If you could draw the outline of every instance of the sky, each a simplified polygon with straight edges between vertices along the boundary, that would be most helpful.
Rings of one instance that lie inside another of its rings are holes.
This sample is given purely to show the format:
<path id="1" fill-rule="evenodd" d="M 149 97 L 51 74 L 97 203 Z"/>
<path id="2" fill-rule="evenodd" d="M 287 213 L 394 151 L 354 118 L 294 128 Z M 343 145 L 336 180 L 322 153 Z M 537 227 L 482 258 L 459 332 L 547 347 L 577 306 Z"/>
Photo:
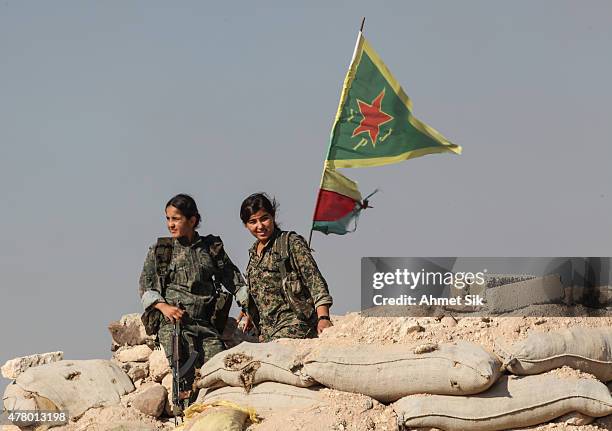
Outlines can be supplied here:
<path id="1" fill-rule="evenodd" d="M 331 127 L 362 16 L 367 17 L 363 33 L 414 102 L 414 114 L 463 148 L 463 155 L 431 155 L 384 167 L 342 170 L 358 183 L 364 195 L 379 188 L 355 233 L 341 237 L 313 233 L 314 255 L 334 297 L 332 313 L 341 314 L 360 309 L 360 259 L 365 256 L 611 256 L 612 101 L 612 3 L 606 1 L 578 2 L 557 0 L 500 2 L 480 1 L 299 2 L 27 1 L 0 1 L 0 182 L 2 234 L 0 238 L 0 363 L 17 356 L 61 349 L 69 359 L 111 358 L 108 324 L 125 314 L 142 311 L 136 289 L 146 251 L 157 237 L 166 235 L 163 208 L 169 197 L 187 192 L 196 199 L 204 221 L 199 233 L 220 235 L 231 258 L 244 271 L 252 238 L 239 219 L 240 202 L 252 192 L 266 191 L 280 202 L 277 218 L 284 229 L 296 231 L 307 237 Z"/>

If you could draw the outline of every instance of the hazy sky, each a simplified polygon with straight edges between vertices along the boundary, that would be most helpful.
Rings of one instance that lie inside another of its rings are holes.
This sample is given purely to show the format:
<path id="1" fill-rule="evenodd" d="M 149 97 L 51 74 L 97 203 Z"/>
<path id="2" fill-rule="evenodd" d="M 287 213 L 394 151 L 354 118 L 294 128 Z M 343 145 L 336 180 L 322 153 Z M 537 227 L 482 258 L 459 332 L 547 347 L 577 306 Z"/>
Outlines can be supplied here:
<path id="1" fill-rule="evenodd" d="M 171 196 L 182 191 L 194 195 L 204 218 L 202 233 L 220 234 L 232 259 L 244 271 L 252 238 L 238 219 L 239 206 L 245 195 L 264 190 L 279 199 L 281 226 L 307 236 L 331 126 L 362 15 L 367 17 L 365 35 L 412 99 L 415 115 L 464 148 L 464 155 L 432 155 L 385 167 L 343 170 L 365 193 L 380 188 L 356 233 L 342 237 L 314 233 L 315 256 L 334 296 L 333 314 L 360 309 L 360 257 L 365 256 L 611 256 L 612 160 L 612 3 L 608 1 L 501 1 L 293 2 L 30 1 L 4 0 L 0 4 L 0 215 L 1 333 L 0 364 L 14 356 L 57 350 L 74 359 L 110 358 L 108 323 L 127 313 L 141 311 L 136 285 L 148 246 L 165 233 L 163 206 Z"/>

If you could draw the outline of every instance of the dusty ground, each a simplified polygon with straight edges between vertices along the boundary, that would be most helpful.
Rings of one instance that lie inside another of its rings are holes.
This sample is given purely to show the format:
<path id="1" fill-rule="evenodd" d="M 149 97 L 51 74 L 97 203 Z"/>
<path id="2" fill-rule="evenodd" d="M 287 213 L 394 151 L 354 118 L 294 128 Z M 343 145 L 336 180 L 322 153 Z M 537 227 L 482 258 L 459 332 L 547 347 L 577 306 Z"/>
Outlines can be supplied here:
<path id="1" fill-rule="evenodd" d="M 392 409 L 365 395 L 341 392 L 329 389 L 322 389 L 322 395 L 329 405 L 298 409 L 273 415 L 261 423 L 252 425 L 246 429 L 250 431 L 266 431 L 289 430 L 316 431 L 330 430 L 337 431 L 388 431 L 397 430 L 397 418 Z"/>
<path id="2" fill-rule="evenodd" d="M 440 343 L 460 340 L 469 341 L 479 344 L 490 351 L 508 346 L 519 340 L 526 338 L 531 331 L 547 332 L 552 330 L 577 326 L 590 327 L 612 327 L 612 316 L 606 317 L 516 317 L 512 316 L 496 317 L 462 317 L 458 314 L 435 317 L 362 317 L 357 313 L 350 313 L 344 316 L 334 318 L 334 326 L 325 331 L 317 341 L 325 346 L 364 344 L 412 344 L 426 342 L 435 342 Z"/>

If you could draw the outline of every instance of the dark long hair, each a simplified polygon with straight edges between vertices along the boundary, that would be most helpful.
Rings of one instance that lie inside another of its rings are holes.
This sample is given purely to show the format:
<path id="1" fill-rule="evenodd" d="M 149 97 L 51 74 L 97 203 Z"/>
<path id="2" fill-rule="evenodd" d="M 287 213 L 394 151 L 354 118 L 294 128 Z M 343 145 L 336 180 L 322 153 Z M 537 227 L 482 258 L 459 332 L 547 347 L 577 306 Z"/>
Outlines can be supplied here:
<path id="1" fill-rule="evenodd" d="M 275 220 L 274 225 L 276 229 L 279 229 L 275 216 L 278 205 L 274 198 L 270 199 L 266 193 L 259 192 L 250 195 L 242 202 L 240 210 L 240 217 L 243 223 L 246 224 L 252 215 L 263 209 L 271 215 Z"/>
<path id="2" fill-rule="evenodd" d="M 166 209 L 170 206 L 172 206 L 179 210 L 181 214 L 185 216 L 188 220 L 192 217 L 196 217 L 196 224 L 194 228 L 196 228 L 199 226 L 201 219 L 195 200 L 189 195 L 185 194 L 177 194 L 168 201 L 165 207 Z"/>

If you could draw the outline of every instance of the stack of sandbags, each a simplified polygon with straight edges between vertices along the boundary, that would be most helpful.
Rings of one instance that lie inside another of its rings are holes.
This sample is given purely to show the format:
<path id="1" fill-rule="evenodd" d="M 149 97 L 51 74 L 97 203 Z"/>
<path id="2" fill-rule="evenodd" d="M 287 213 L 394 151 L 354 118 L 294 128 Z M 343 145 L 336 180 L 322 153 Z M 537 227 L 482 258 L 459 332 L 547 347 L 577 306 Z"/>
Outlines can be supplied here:
<path id="1" fill-rule="evenodd" d="M 313 386 L 317 383 L 302 372 L 303 365 L 301 359 L 304 353 L 299 353 L 295 344 L 265 343 L 252 343 L 244 342 L 231 349 L 219 353 L 203 366 L 200 371 L 201 379 L 196 382 L 196 386 L 201 388 L 197 402 L 207 403 L 229 401 L 255 410 L 260 417 L 267 417 L 276 412 L 282 412 L 292 409 L 314 406 L 323 402 L 319 394 L 320 386 Z M 309 339 L 301 342 L 308 343 Z"/>
<path id="2" fill-rule="evenodd" d="M 612 414 L 612 398 L 606 386 L 596 380 L 590 379 L 572 379 L 550 375 L 520 376 L 504 376 L 489 390 L 484 393 L 471 396 L 425 395 L 414 395 L 402 398 L 393 405 L 400 425 L 409 428 L 431 427 L 449 431 L 473 430 L 478 431 L 489 431 L 519 428 L 545 423 L 568 413 L 577 412 L 589 417 L 602 417 Z"/>
<path id="3" fill-rule="evenodd" d="M 382 402 L 396 402 L 392 405 L 404 427 L 434 427 L 446 430 L 474 429 L 487 431 L 536 425 L 570 414 L 578 415 L 584 421 L 612 414 L 612 401 L 608 388 L 596 379 L 580 373 L 590 373 L 602 381 L 608 381 L 612 372 L 611 328 L 574 328 L 546 334 L 536 334 L 517 344 L 503 357 L 504 365 L 493 355 L 476 344 L 465 342 L 438 344 L 376 346 L 372 345 L 342 346 L 324 349 L 316 340 L 302 340 L 298 343 L 275 342 L 262 344 L 244 343 L 216 356 L 202 368 L 200 401 L 207 402 L 226 400 L 256 408 L 264 417 L 280 411 L 326 403 L 319 393 L 322 386 L 340 391 L 363 394 Z M 545 375 L 540 373 L 563 366 L 575 368 L 567 375 L 555 371 Z M 538 375 L 523 377 L 501 375 L 501 370 L 517 373 Z"/>
<path id="4" fill-rule="evenodd" d="M 506 376 L 486 392 L 470 397 L 434 395 L 415 395 L 402 398 L 393 405 L 402 426 L 409 427 L 436 427 L 447 431 L 469 429 L 488 431 L 524 427 L 541 424 L 571 413 L 579 413 L 586 421 L 612 414 L 612 398 L 605 382 L 612 380 L 612 328 L 591 328 L 576 327 L 545 333 L 533 333 L 526 339 L 515 344 L 500 355 L 504 361 L 503 368 L 510 373 L 523 376 Z"/>
<path id="5" fill-rule="evenodd" d="M 499 377 L 500 364 L 496 358 L 476 344 L 464 342 L 438 345 L 434 344 L 385 346 L 345 346 L 330 350 L 318 350 L 316 340 L 301 340 L 299 350 L 296 344 L 271 342 L 259 344 L 243 343 L 232 349 L 218 354 L 202 367 L 198 387 L 203 388 L 197 401 L 206 402 L 225 400 L 253 408 L 263 417 L 290 409 L 310 407 L 326 403 L 319 393 L 322 387 L 328 387 L 339 391 L 363 394 L 374 399 L 387 402 L 396 400 L 405 395 L 427 391 L 439 394 L 469 394 L 481 392 L 490 387 Z"/>
<path id="6" fill-rule="evenodd" d="M 608 327 L 600 328 L 575 327 L 546 333 L 540 332 L 533 333 L 524 340 L 514 344 L 507 353 L 502 353 L 505 367 L 510 373 L 520 375 L 530 375 L 539 374 L 563 366 L 567 366 L 593 375 L 603 382 L 612 381 L 612 328 Z"/>

